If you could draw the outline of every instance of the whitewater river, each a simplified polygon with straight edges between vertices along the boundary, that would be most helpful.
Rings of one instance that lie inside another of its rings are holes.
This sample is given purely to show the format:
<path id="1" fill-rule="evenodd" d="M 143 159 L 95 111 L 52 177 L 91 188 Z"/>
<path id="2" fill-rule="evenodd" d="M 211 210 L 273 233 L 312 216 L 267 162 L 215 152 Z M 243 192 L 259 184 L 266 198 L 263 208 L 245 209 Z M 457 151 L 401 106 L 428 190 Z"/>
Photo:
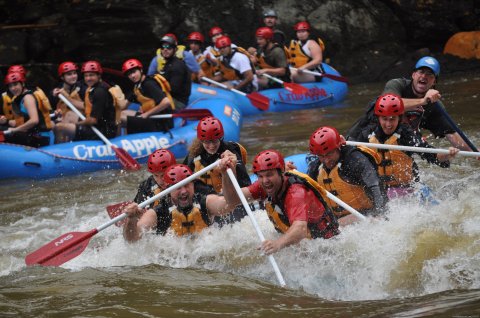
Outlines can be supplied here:
<path id="1" fill-rule="evenodd" d="M 148 175 L 146 171 L 131 173 L 111 171 L 45 181 L 4 181 L 0 183 L 0 317 L 344 317 L 480 317 L 480 162 L 474 159 L 456 158 L 449 170 L 420 163 L 422 180 L 432 188 L 439 202 L 437 206 L 421 206 L 414 197 L 395 201 L 388 205 L 388 220 L 374 220 L 344 228 L 339 236 L 330 240 L 311 240 L 283 250 L 274 255 L 287 284 L 286 288 L 279 287 L 270 262 L 256 250 L 259 241 L 248 218 L 232 226 L 208 229 L 194 239 L 150 236 L 136 244 L 126 244 L 118 227 L 113 226 L 94 236 L 86 250 L 78 257 L 60 267 L 25 267 L 25 256 L 60 235 L 72 231 L 88 231 L 110 220 L 104 208 L 109 204 L 133 198 L 138 183 Z M 260 150 L 272 147 L 281 150 L 285 155 L 306 152 L 310 134 L 321 125 L 334 125 L 343 133 L 362 112 L 367 102 L 381 91 L 383 83 L 351 86 L 348 97 L 340 107 L 245 118 L 240 142 L 248 149 L 250 160 Z M 448 111 L 474 143 L 480 146 L 480 77 L 456 75 L 441 79 L 439 86 Z M 266 238 L 278 237 L 263 211 L 254 213 Z M 447 147 L 444 140 L 430 139 L 436 147 Z"/>

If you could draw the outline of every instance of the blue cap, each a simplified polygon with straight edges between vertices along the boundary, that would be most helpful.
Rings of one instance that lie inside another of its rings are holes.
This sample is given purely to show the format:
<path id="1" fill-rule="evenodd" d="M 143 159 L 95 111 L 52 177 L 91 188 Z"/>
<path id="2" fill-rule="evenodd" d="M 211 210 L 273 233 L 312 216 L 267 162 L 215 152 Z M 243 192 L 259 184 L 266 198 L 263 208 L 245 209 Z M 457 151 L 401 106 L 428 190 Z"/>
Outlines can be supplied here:
<path id="1" fill-rule="evenodd" d="M 422 68 L 422 67 L 426 67 L 432 70 L 435 76 L 439 76 L 440 72 L 440 65 L 437 59 L 434 58 L 430 56 L 426 56 L 419 59 L 416 64 L 415 67 L 416 70 Z"/>

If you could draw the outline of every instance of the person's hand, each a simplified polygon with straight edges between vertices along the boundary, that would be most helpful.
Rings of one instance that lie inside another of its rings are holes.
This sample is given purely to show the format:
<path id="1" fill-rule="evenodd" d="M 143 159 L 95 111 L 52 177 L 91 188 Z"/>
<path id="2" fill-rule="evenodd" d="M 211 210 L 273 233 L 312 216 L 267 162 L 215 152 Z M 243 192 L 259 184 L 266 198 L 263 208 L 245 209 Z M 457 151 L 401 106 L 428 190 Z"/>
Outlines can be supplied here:
<path id="1" fill-rule="evenodd" d="M 285 164 L 285 169 L 286 171 L 295 170 L 297 169 L 297 166 L 291 161 L 286 161 Z"/>
<path id="2" fill-rule="evenodd" d="M 58 95 L 61 91 L 63 89 L 59 88 L 54 88 L 52 93 L 54 96 L 58 96 Z"/>
<path id="3" fill-rule="evenodd" d="M 255 71 L 257 76 L 261 76 L 266 73 L 266 70 L 264 69 L 258 69 Z"/>
<path id="4" fill-rule="evenodd" d="M 137 203 L 130 203 L 130 204 L 126 206 L 122 212 L 127 214 L 128 218 L 132 219 L 133 218 L 139 218 L 142 214 L 142 208 L 141 210 Z"/>
<path id="5" fill-rule="evenodd" d="M 145 119 L 149 117 L 150 116 L 146 113 L 141 113 L 138 117 Z"/>
<path id="6" fill-rule="evenodd" d="M 237 158 L 235 154 L 228 150 L 227 150 L 221 154 L 221 158 L 218 168 L 223 172 L 224 172 L 229 168 L 235 171 L 236 166 L 237 162 Z"/>
<path id="7" fill-rule="evenodd" d="M 257 53 L 257 49 L 253 47 L 249 47 L 247 50 L 247 52 L 251 55 L 256 55 Z"/>
<path id="8" fill-rule="evenodd" d="M 425 104 L 430 103 L 434 103 L 440 100 L 441 99 L 441 95 L 439 91 L 434 89 L 429 89 L 426 93 L 424 97 L 424 100 Z"/>
<path id="9" fill-rule="evenodd" d="M 2 124 L 2 125 L 7 123 L 8 121 L 6 117 L 2 115 L 0 117 L 0 124 Z"/>
<path id="10" fill-rule="evenodd" d="M 453 158 L 457 155 L 460 150 L 457 148 L 453 147 L 449 147 L 449 159 Z"/>
<path id="11" fill-rule="evenodd" d="M 279 240 L 266 240 L 262 242 L 261 246 L 256 249 L 263 251 L 267 256 L 274 253 L 281 249 L 281 247 L 278 241 Z"/>
<path id="12" fill-rule="evenodd" d="M 13 118 L 13 120 L 9 120 L 8 123 L 9 126 L 12 127 L 16 127 L 16 122 Z"/>

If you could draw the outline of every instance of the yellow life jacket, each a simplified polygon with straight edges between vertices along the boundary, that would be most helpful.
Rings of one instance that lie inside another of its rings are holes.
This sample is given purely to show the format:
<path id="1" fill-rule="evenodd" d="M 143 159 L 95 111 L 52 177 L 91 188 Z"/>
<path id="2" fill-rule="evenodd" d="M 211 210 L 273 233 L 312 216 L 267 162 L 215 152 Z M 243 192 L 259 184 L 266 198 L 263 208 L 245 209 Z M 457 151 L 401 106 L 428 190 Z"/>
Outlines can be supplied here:
<path id="1" fill-rule="evenodd" d="M 80 88 L 78 86 L 70 92 L 69 97 L 71 99 L 79 101 L 83 101 L 82 100 L 79 94 Z M 66 105 L 60 98 L 57 103 L 56 107 L 57 111 L 59 108 L 62 112 L 62 114 L 66 114 L 71 109 L 66 106 Z"/>
<path id="2" fill-rule="evenodd" d="M 284 193 L 286 194 L 289 186 L 294 183 L 301 183 L 311 190 L 323 205 L 325 210 L 318 223 L 308 223 L 309 234 L 309 238 L 316 238 L 320 237 L 329 238 L 337 234 L 338 234 L 338 223 L 335 216 L 328 207 L 323 199 L 322 193 L 324 193 L 324 189 L 314 180 L 306 174 L 300 172 L 296 170 L 291 170 L 283 174 L 289 178 L 289 183 Z M 283 212 L 283 198 L 280 203 L 282 206 L 275 205 L 269 200 L 265 202 L 265 207 L 268 216 L 277 231 L 281 233 L 286 233 L 291 225 L 286 214 Z M 295 177 L 292 179 L 289 177 Z"/>
<path id="3" fill-rule="evenodd" d="M 49 99 L 41 88 L 37 87 L 33 92 L 33 94 L 37 102 L 37 106 L 40 113 L 43 118 L 45 124 L 45 128 L 49 130 L 53 128 L 53 124 L 50 117 L 50 113 L 52 109 Z"/>
<path id="4" fill-rule="evenodd" d="M 204 183 L 212 186 L 217 193 L 222 193 L 222 175 L 219 169 L 212 169 L 198 178 Z M 204 168 L 203 164 L 201 162 L 201 157 L 197 156 L 194 160 L 194 172 L 198 172 Z M 239 146 L 243 163 L 246 164 L 247 156 L 247 151 L 243 146 L 238 143 L 235 143 Z"/>
<path id="5" fill-rule="evenodd" d="M 404 152 L 397 150 L 389 150 L 377 149 L 376 151 L 380 154 L 382 160 L 378 167 L 379 176 L 385 183 L 386 187 L 394 187 L 409 186 L 414 179 L 413 164 L 413 159 Z M 398 145 L 398 140 L 399 138 L 398 134 L 394 134 L 386 140 L 383 144 L 394 145 Z M 379 144 L 381 143 L 374 134 L 369 139 L 369 143 L 375 143 Z"/>
<path id="6" fill-rule="evenodd" d="M 2 114 L 9 120 L 15 119 L 14 118 L 14 114 L 12 108 L 12 100 L 10 96 L 5 92 L 3 93 L 2 94 L 2 99 L 3 103 L 2 108 Z"/>
<path id="7" fill-rule="evenodd" d="M 223 57 L 219 64 L 219 68 L 221 73 L 224 80 L 232 81 L 233 80 L 237 80 L 241 79 L 240 75 L 237 70 L 234 69 L 228 65 L 228 61 L 226 64 L 224 61 L 225 57 Z M 231 49 L 233 51 L 231 56 L 237 52 L 246 55 L 250 62 L 250 53 L 248 53 L 248 51 L 241 47 L 236 47 Z M 255 66 L 251 65 L 252 71 L 254 71 L 254 67 Z"/>
<path id="8" fill-rule="evenodd" d="M 306 64 L 312 60 L 312 58 L 306 54 L 303 50 L 301 41 L 295 40 L 291 40 L 288 48 L 284 47 L 285 54 L 290 65 L 294 67 L 299 67 Z M 323 52 L 325 48 L 324 42 L 318 37 L 315 41 L 318 43 Z"/>
<path id="9" fill-rule="evenodd" d="M 341 164 L 337 164 L 329 173 L 320 165 L 320 171 L 317 178 L 318 183 L 328 191 L 355 209 L 360 211 L 373 208 L 373 204 L 362 186 L 348 183 L 341 178 L 338 171 Z M 324 195 L 324 199 L 332 209 L 335 215 L 339 218 L 351 214 L 335 202 Z M 380 165 L 381 159 L 378 153 L 374 150 L 366 147 L 361 146 L 357 148 L 371 158 L 377 168 L 379 163 Z"/>
<path id="10" fill-rule="evenodd" d="M 209 226 L 209 222 L 204 221 L 209 218 L 207 211 L 201 211 L 199 204 L 194 204 L 192 209 L 187 215 L 179 211 L 176 206 L 170 208 L 172 219 L 170 227 L 175 233 L 177 236 L 181 236 L 200 232 Z"/>
<path id="11" fill-rule="evenodd" d="M 161 55 L 162 48 L 158 48 L 156 53 L 157 57 L 157 71 L 158 73 L 162 73 L 166 63 L 166 62 L 165 58 Z M 184 52 L 186 48 L 184 45 L 177 45 L 175 55 L 178 59 L 183 60 L 184 58 Z"/>

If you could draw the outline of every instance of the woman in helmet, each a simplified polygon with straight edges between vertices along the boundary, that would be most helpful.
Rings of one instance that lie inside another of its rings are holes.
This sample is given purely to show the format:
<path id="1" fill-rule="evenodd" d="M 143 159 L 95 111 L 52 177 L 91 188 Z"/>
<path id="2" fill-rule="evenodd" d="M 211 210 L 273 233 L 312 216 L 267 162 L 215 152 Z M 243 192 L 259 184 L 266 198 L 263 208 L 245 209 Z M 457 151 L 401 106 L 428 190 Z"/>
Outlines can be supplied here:
<path id="1" fill-rule="evenodd" d="M 109 91 L 109 86 L 102 81 L 102 76 L 103 70 L 101 64 L 96 61 L 87 61 L 82 65 L 81 72 L 85 83 L 88 87 L 86 91 L 84 100 L 85 114 L 86 119 L 75 123 L 59 123 L 55 128 L 56 143 L 82 140 L 95 140 L 99 138 L 95 132 L 90 128 L 94 126 L 104 135 L 108 138 L 115 137 L 117 130 L 115 116 L 115 110 L 113 98 Z"/>
<path id="2" fill-rule="evenodd" d="M 309 161 L 308 175 L 328 191 L 334 193 L 337 197 L 365 215 L 378 215 L 382 213 L 386 200 L 383 184 L 381 184 L 377 171 L 377 165 L 380 161 L 378 154 L 371 148 L 347 146 L 344 139 L 334 127 L 323 126 L 319 128 L 311 135 L 309 145 L 310 153 L 317 156 L 318 160 Z M 333 201 L 325 197 L 325 200 L 333 210 L 342 226 L 358 219 L 354 216 L 348 216 L 350 213 Z"/>
<path id="3" fill-rule="evenodd" d="M 149 119 L 150 116 L 158 114 L 169 114 L 173 113 L 172 100 L 169 89 L 169 85 L 165 78 L 158 74 L 151 76 L 144 75 L 142 63 L 136 59 L 127 59 L 122 66 L 122 72 L 134 84 L 133 93 L 128 99 L 127 106 L 131 102 L 140 103 L 139 111 L 127 110 L 122 111 L 121 116 L 121 120 L 122 126 L 127 127 L 128 133 L 155 131 L 167 130 L 173 128 L 173 119 L 157 120 L 153 119 Z"/>
<path id="4" fill-rule="evenodd" d="M 307 175 L 294 170 L 285 173 L 285 162 L 282 154 L 275 150 L 264 150 L 255 156 L 253 163 L 253 171 L 259 179 L 249 186 L 240 189 L 248 201 L 257 200 L 265 200 L 265 209 L 276 230 L 282 234 L 278 239 L 262 241 L 261 249 L 267 254 L 271 254 L 287 246 L 297 243 L 306 238 L 330 238 L 338 234 L 338 224 L 335 217 L 321 196 L 321 190 L 317 182 Z M 226 181 L 224 185 L 224 194 L 226 202 L 231 205 L 239 203 L 239 198 L 231 182 Z M 237 160 L 233 153 L 225 152 L 222 160 L 230 160 L 233 164 Z"/>
<path id="5" fill-rule="evenodd" d="M 224 141 L 224 133 L 223 126 L 220 120 L 214 117 L 205 117 L 199 121 L 197 128 L 197 139 L 194 140 L 188 154 L 183 162 L 194 172 L 198 171 L 209 165 L 219 159 L 221 155 L 224 151 L 229 150 L 237 156 L 236 175 L 240 186 L 249 186 L 251 182 L 245 166 L 247 158 L 247 153 L 244 147 L 235 142 Z M 199 178 L 204 183 L 213 187 L 217 193 L 222 193 L 222 178 L 219 169 L 213 169 Z M 240 219 L 246 215 L 243 209 L 232 214 L 234 218 L 233 220 Z"/>
<path id="6" fill-rule="evenodd" d="M 322 72 L 321 64 L 322 62 L 322 49 L 319 43 L 315 40 L 310 38 L 311 27 L 309 23 L 304 21 L 295 24 L 294 29 L 296 33 L 296 40 L 291 41 L 288 49 L 289 61 L 290 65 L 297 69 L 291 70 L 291 77 L 293 82 L 311 82 L 320 81 L 321 77 L 316 77 L 313 75 L 304 73 L 303 70 L 309 70 L 317 72 Z"/>
<path id="7" fill-rule="evenodd" d="M 66 123 L 74 123 L 78 122 L 78 116 L 67 107 L 62 100 L 58 99 L 58 95 L 61 94 L 71 102 L 80 112 L 84 112 L 84 99 L 86 88 L 82 81 L 79 81 L 78 72 L 78 68 L 76 64 L 70 61 L 67 61 L 60 64 L 58 68 L 58 75 L 61 81 L 58 87 L 53 89 L 51 98 L 52 102 L 52 105 L 56 105 L 56 115 L 62 117 L 61 122 Z"/>
<path id="8" fill-rule="evenodd" d="M 374 113 L 377 118 L 378 122 L 376 126 L 372 128 L 367 128 L 361 132 L 361 136 L 358 141 L 366 142 L 417 147 L 431 147 L 424 139 L 407 124 L 402 123 L 405 110 L 402 98 L 397 95 L 391 94 L 384 94 L 377 99 L 374 109 Z M 385 184 L 388 190 L 389 197 L 394 196 L 398 188 L 408 188 L 415 182 L 419 182 L 418 167 L 412 157 L 413 153 L 396 150 L 382 150 L 378 149 L 374 150 L 380 154 L 381 161 L 378 167 L 378 171 L 380 178 Z M 457 148 L 449 147 L 449 154 L 418 153 L 422 159 L 445 168 L 450 166 L 449 159 L 453 158 L 459 151 Z"/>
<path id="9" fill-rule="evenodd" d="M 16 72 L 12 72 L 5 76 L 4 82 L 10 95 L 12 96 L 12 109 L 15 119 L 9 126 L 15 126 L 8 128 L 5 132 L 5 138 L 6 142 L 30 146 L 33 147 L 39 147 L 48 145 L 50 140 L 48 132 L 51 130 L 52 124 L 50 120 L 49 111 L 41 109 L 38 101 L 33 91 L 27 88 L 25 83 L 26 81 L 24 73 Z"/>

